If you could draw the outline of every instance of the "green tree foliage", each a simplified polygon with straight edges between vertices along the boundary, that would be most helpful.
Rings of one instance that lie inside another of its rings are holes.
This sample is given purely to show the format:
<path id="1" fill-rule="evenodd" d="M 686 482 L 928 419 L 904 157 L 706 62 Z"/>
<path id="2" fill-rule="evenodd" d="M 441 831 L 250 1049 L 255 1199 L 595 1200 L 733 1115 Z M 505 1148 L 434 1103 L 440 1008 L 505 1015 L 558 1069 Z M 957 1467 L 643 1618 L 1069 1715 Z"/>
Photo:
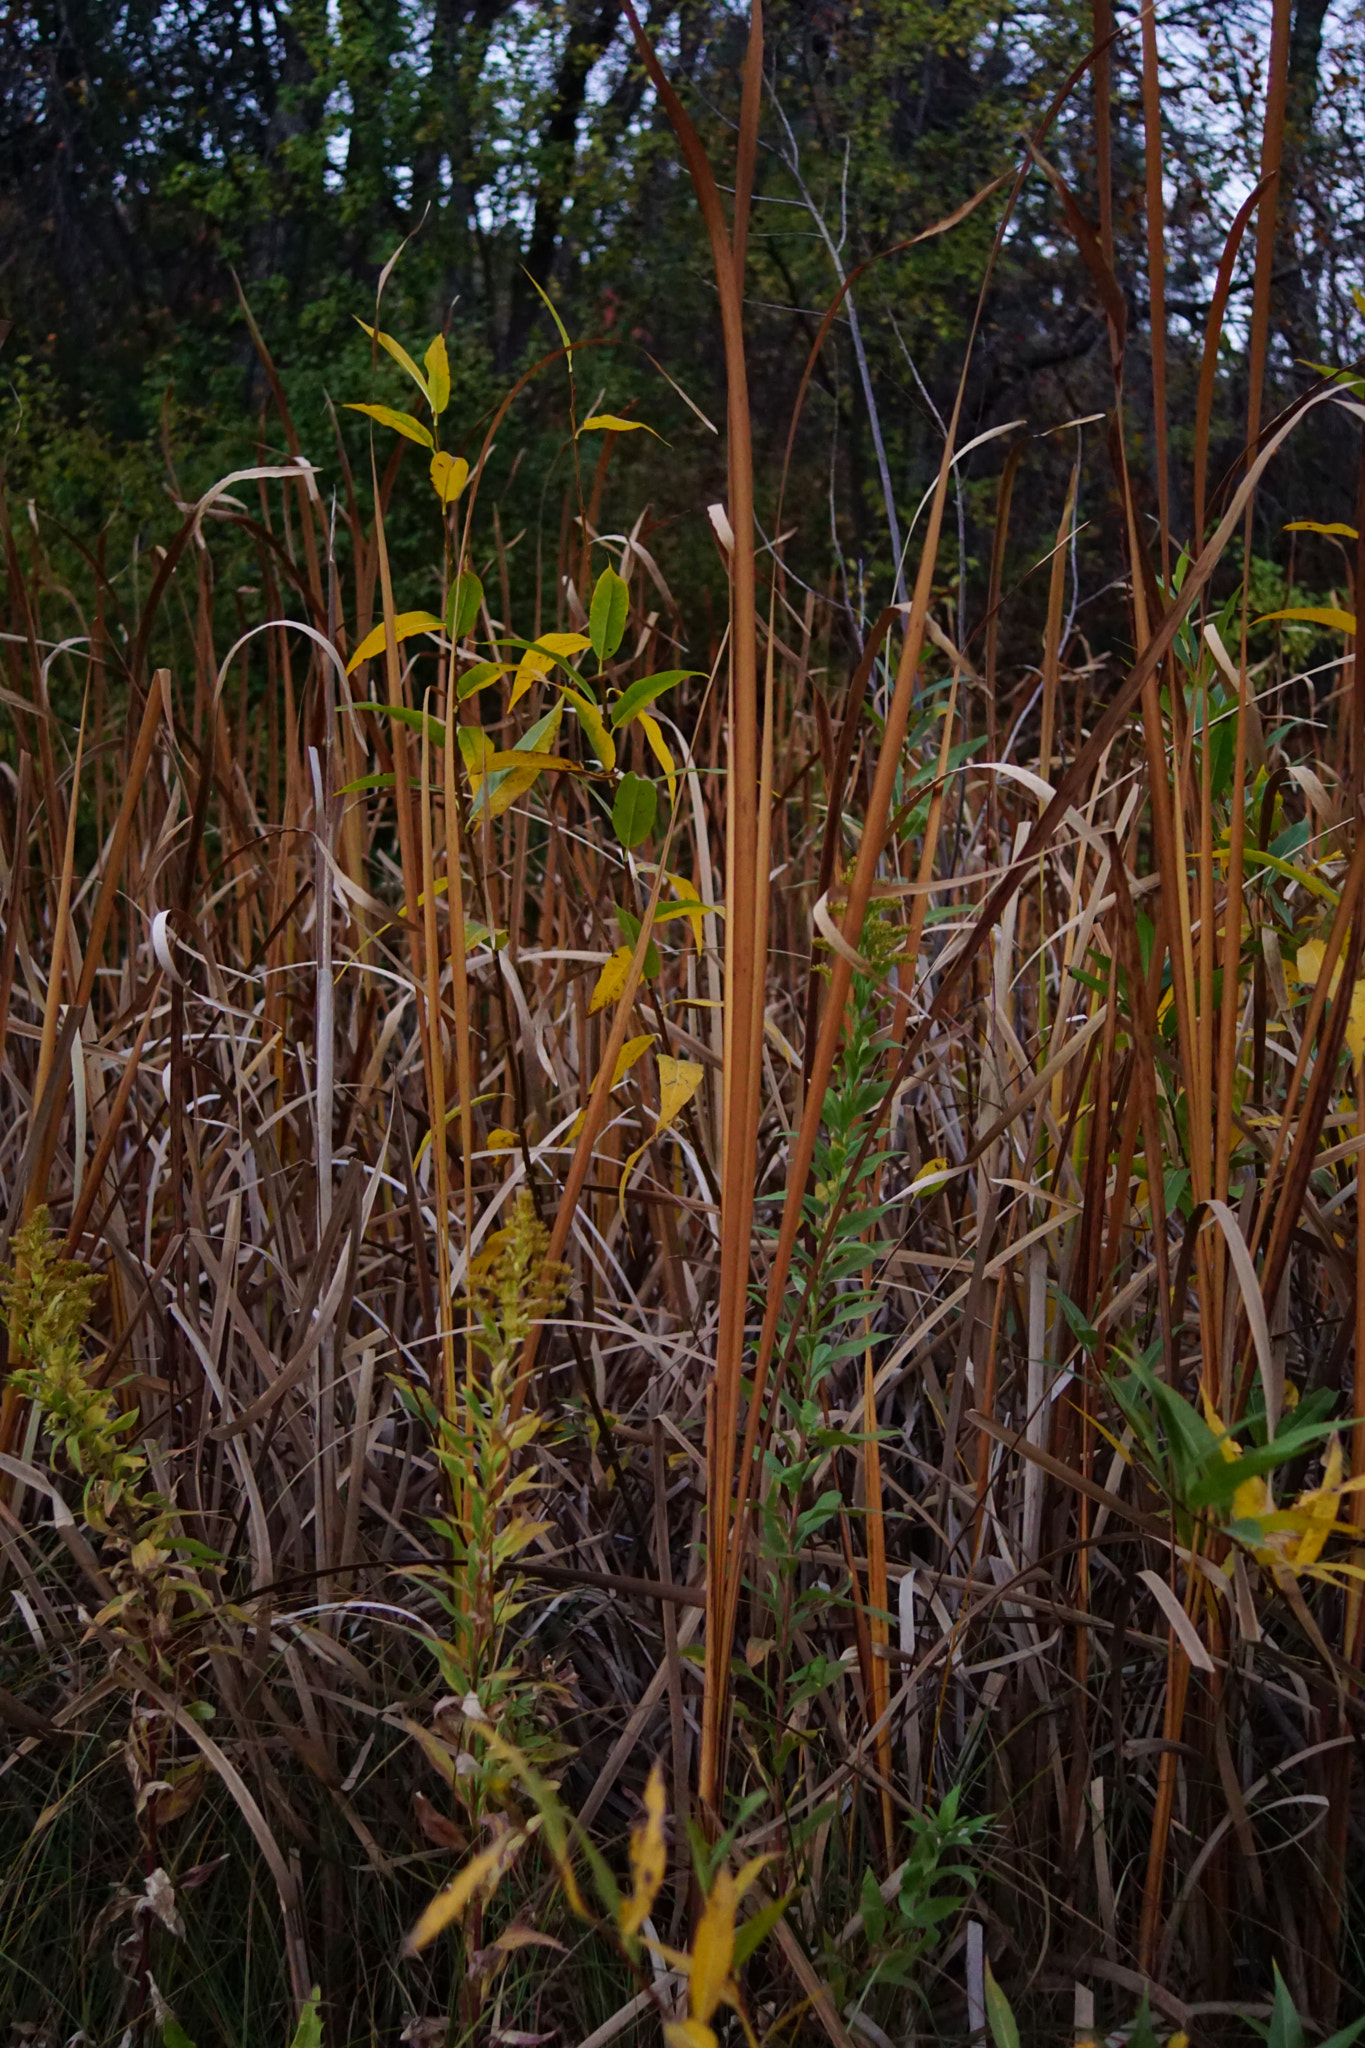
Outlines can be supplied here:
<path id="1" fill-rule="evenodd" d="M 485 420 L 512 373 L 559 344 L 538 288 L 549 292 L 573 337 L 602 343 L 582 369 L 616 413 L 660 396 L 655 357 L 713 420 L 725 417 L 705 237 L 673 136 L 640 61 L 622 0 L 343 0 L 35 1 L 0 24 L 0 278 L 14 331 L 4 359 L 17 405 L 8 418 L 10 484 L 75 526 L 120 506 L 148 545 L 168 486 L 183 501 L 255 452 L 250 424 L 268 412 L 268 381 L 238 300 L 239 281 L 282 376 L 308 454 L 331 461 L 327 391 L 362 382 L 368 346 L 350 312 L 405 237 L 414 237 L 386 286 L 385 325 L 396 333 L 446 327 L 459 414 Z M 998 176 L 1090 46 L 1094 20 L 1083 0 L 1043 9 L 1011 0 L 776 0 L 767 17 L 766 94 L 747 291 L 758 459 L 775 467 L 822 310 L 860 265 L 941 219 Z M 800 534 L 788 557 L 821 584 L 834 564 L 854 640 L 894 579 L 895 557 L 934 469 L 999 212 L 988 204 L 950 233 L 861 272 L 822 350 L 796 448 Z M 1256 172 L 1268 10 L 1214 0 L 1197 22 L 1161 23 L 1171 417 L 1188 421 L 1213 271 L 1230 214 Z M 1307 382 L 1302 357 L 1348 360 L 1360 337 L 1346 252 L 1363 209 L 1357 6 L 1330 24 L 1320 0 L 1295 0 L 1290 54 L 1289 123 L 1271 369 L 1283 397 Z M 968 392 L 966 434 L 1103 412 L 1113 393 L 1104 312 L 1044 178 L 1027 185 L 978 328 Z M 712 0 L 655 0 L 644 23 L 708 143 L 736 116 L 745 22 Z M 1120 7 L 1111 59 L 1113 233 L 1118 274 L 1145 277 L 1146 237 L 1139 16 Z M 662 497 L 642 442 L 620 454 L 663 520 L 724 493 L 723 443 L 683 409 Z M 1093 83 L 1083 75 L 1060 109 L 1045 146 L 1091 218 L 1098 214 Z M 970 578 L 1003 452 L 993 440 L 959 466 L 958 563 L 945 562 L 946 596 Z M 1246 289 L 1238 273 L 1215 411 L 1214 481 L 1245 427 Z M 545 443 L 504 508 L 509 532 L 541 526 L 566 480 L 561 420 L 544 413 Z M 1297 513 L 1296 480 L 1347 459 L 1308 433 L 1261 500 L 1267 539 Z M 1029 510 L 1061 492 L 1077 446 L 1057 436 L 1035 452 L 1058 491 L 1027 492 L 1016 508 L 1017 545 L 1030 562 L 1051 543 Z M 1139 448 L 1151 407 L 1141 286 L 1130 286 L 1129 408 Z M 1080 444 L 1089 549 L 1112 488 L 1102 430 Z M 693 602 L 717 566 L 706 532 L 694 533 L 684 584 Z M 366 396 L 394 403 L 400 375 L 381 362 Z M 1302 542 L 1299 580 L 1322 584 L 1326 554 Z M 525 411 L 560 400 L 563 384 L 547 378 L 524 402 Z M 365 428 L 345 427 L 352 463 L 364 463 Z M 1149 436 L 1138 482 L 1153 488 L 1155 452 Z"/>

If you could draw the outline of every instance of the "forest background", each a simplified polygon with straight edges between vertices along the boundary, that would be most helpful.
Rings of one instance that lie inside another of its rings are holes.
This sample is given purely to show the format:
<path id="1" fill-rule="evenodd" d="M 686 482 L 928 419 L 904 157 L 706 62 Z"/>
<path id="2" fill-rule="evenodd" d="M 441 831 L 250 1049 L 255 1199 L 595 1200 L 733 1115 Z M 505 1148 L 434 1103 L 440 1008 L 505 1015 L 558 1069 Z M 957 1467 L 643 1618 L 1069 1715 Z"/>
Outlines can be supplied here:
<path id="1" fill-rule="evenodd" d="M 353 320 L 400 240 L 414 235 L 385 300 L 394 330 L 445 328 L 459 413 L 471 437 L 508 380 L 555 339 L 535 286 L 551 292 L 572 334 L 607 337 L 614 408 L 660 390 L 655 357 L 712 421 L 724 418 L 724 393 L 704 230 L 668 122 L 629 38 L 620 5 L 310 0 L 295 6 L 36 0 L 0 25 L 0 307 L 8 318 L 9 482 L 75 531 L 103 530 L 109 560 L 151 536 L 169 489 L 184 501 L 270 443 L 268 392 L 238 290 L 266 338 L 313 461 L 333 434 L 326 403 L 364 378 L 369 344 Z M 780 5 L 767 18 L 767 113 L 756 184 L 747 309 L 757 461 L 776 464 L 805 358 L 832 293 L 855 266 L 949 213 L 994 176 L 1095 37 L 1088 5 Z M 865 625 L 913 508 L 932 479 L 994 223 L 988 211 L 906 256 L 871 266 L 822 356 L 799 443 L 794 560 Z M 1352 0 L 1295 0 L 1288 46 L 1286 148 L 1273 287 L 1270 373 L 1277 402 L 1305 387 L 1311 363 L 1350 361 L 1363 317 L 1352 299 L 1365 235 L 1365 17 Z M 1258 178 L 1271 11 L 1257 0 L 1167 8 L 1160 19 L 1170 417 L 1190 441 L 1193 379 L 1213 277 L 1231 220 Z M 1104 410 L 1110 373 L 1104 314 L 1045 180 L 1025 190 L 992 284 L 969 373 L 962 441 L 1021 417 L 1050 424 Z M 693 416 L 680 415 L 671 462 L 649 477 L 650 526 L 675 526 L 681 602 L 719 614 L 715 555 L 698 508 L 723 494 L 723 449 Z M 652 7 L 645 24 L 710 141 L 733 127 L 747 23 L 721 6 Z M 1112 62 L 1113 233 L 1138 353 L 1144 346 L 1145 213 L 1139 40 L 1121 32 Z M 505 537 L 536 532 L 563 489 L 552 426 L 537 447 L 524 408 L 495 480 Z M 1308 430 L 1257 502 L 1262 609 L 1284 590 L 1283 519 L 1303 477 L 1351 460 L 1340 436 Z M 1245 415 L 1252 255 L 1246 244 L 1233 284 L 1216 394 L 1213 469 L 1232 456 Z M 1056 159 L 1092 214 L 1096 204 L 1093 102 L 1071 92 L 1054 131 Z M 964 460 L 958 581 L 980 565 L 1000 454 Z M 1104 554 L 1103 434 L 1089 434 L 1082 491 L 1092 560 Z M 1135 474 L 1155 492 L 1147 378 L 1131 376 Z M 1089 621 L 1101 638 L 1118 616 L 1081 574 Z M 1022 504 L 1012 533 L 1022 559 L 1042 538 Z M 1297 544 L 1308 581 L 1330 568 L 1318 542 Z M 510 574 L 534 580 L 527 539 Z"/>
<path id="2" fill-rule="evenodd" d="M 1359 1737 L 1365 1652 L 1365 1258 L 1356 1167 L 1365 1135 L 1365 694 L 1356 681 L 1365 281 L 1365 7 L 1360 0 L 1025 6 L 960 0 L 726 7 L 440 0 L 33 0 L 0 18 L 0 277 L 6 731 L 0 744 L 0 1291 L 10 1347 L 0 1410 L 0 2019 L 22 2044 L 494 2043 L 751 2040 L 1239 2043 L 1365 2028 Z"/>

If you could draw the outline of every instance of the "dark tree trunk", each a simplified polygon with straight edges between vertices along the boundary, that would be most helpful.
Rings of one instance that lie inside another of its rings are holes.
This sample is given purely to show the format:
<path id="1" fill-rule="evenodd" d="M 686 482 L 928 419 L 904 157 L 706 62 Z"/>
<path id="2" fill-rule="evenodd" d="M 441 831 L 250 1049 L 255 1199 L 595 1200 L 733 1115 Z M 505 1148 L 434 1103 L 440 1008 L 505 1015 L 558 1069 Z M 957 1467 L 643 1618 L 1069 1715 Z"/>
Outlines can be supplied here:
<path id="1" fill-rule="evenodd" d="M 554 93 L 541 144 L 542 164 L 530 236 L 524 256 L 525 269 L 545 289 L 551 280 L 565 202 L 572 191 L 578 124 L 585 104 L 587 83 L 592 67 L 615 34 L 622 12 L 619 0 L 577 0 L 571 12 L 569 32 L 557 71 Z M 505 355 L 507 362 L 516 362 L 527 344 L 537 297 L 526 275 L 519 273 L 513 286 Z"/>
<path id="2" fill-rule="evenodd" d="M 1313 154 L 1324 26 L 1331 0 L 1295 0 L 1290 33 L 1286 118 L 1273 293 L 1273 313 L 1276 325 L 1294 361 L 1320 359 L 1320 324 L 1311 253 Z"/>

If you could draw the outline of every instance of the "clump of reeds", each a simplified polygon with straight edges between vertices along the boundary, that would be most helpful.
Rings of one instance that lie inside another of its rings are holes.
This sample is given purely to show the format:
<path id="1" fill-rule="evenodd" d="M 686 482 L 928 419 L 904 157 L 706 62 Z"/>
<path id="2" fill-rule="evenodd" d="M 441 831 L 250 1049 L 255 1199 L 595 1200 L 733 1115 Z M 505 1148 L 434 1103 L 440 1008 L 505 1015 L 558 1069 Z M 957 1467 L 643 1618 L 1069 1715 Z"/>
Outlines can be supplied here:
<path id="1" fill-rule="evenodd" d="M 1189 478 L 1170 475 L 1162 328 L 1150 334 L 1159 467 L 1153 540 L 1124 456 L 1126 312 L 1103 183 L 1096 229 L 1049 159 L 1046 119 L 1009 179 L 981 193 L 1005 232 L 1024 176 L 1049 180 L 1111 326 L 1114 474 L 1131 645 L 1090 656 L 1067 609 L 1080 466 L 1062 496 L 1041 645 L 1010 654 L 1010 504 L 1032 450 L 1010 444 L 967 644 L 934 594 L 964 397 L 952 408 L 906 606 L 885 612 L 848 663 L 832 612 L 757 545 L 742 312 L 747 218 L 762 107 L 762 23 L 755 9 L 734 175 L 721 180 L 638 29 L 710 229 L 729 393 L 727 504 L 711 509 L 732 595 L 724 637 L 700 647 L 637 514 L 611 506 L 610 452 L 647 422 L 581 407 L 582 343 L 560 328 L 539 375 L 564 379 L 570 483 L 551 580 L 517 580 L 491 499 L 494 440 L 515 435 L 515 390 L 490 422 L 452 420 L 445 340 L 392 337 L 375 311 L 372 462 L 325 501 L 264 346 L 285 453 L 208 493 L 170 535 L 136 604 L 91 561 L 86 617 L 10 525 L 0 1018 L 8 1372 L 0 1415 L 6 1664 L 0 2006 L 40 2038 L 162 2040 L 616 2040 L 663 2023 L 674 2048 L 746 2039 L 1157 2038 L 1355 2025 L 1362 2001 L 1353 1802 L 1365 1585 L 1365 1266 L 1356 1173 L 1365 1138 L 1363 697 L 1348 593 L 1289 609 L 1325 646 L 1326 696 L 1268 654 L 1229 567 L 1275 454 L 1315 407 L 1356 432 L 1360 382 L 1344 373 L 1262 426 L 1275 193 L 1260 198 L 1245 462 L 1214 487 L 1208 433 L 1232 255 L 1210 309 Z M 398 608 L 385 535 L 396 492 L 419 503 L 432 536 L 425 603 Z M 254 555 L 261 617 L 228 628 L 215 563 Z M 1270 93 L 1264 158 L 1278 161 L 1283 102 Z M 1160 308 L 1161 232 L 1151 225 L 1149 303 Z M 1350 506 L 1304 508 L 1348 538 Z"/>

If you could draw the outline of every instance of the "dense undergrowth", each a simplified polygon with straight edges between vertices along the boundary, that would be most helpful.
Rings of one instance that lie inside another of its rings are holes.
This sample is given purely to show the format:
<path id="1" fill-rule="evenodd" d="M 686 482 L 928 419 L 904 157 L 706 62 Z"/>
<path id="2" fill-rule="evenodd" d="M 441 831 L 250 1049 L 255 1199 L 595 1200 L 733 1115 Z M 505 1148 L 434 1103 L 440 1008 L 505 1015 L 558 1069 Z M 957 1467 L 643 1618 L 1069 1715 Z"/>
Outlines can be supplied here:
<path id="1" fill-rule="evenodd" d="M 756 13 L 730 207 L 681 109 L 670 106 L 711 237 L 729 395 L 726 502 L 696 511 L 730 609 L 708 620 L 612 464 L 628 444 L 645 491 L 683 393 L 613 412 L 610 365 L 564 331 L 535 374 L 562 410 L 563 509 L 530 536 L 505 535 L 485 465 L 517 432 L 517 390 L 481 423 L 461 416 L 445 338 L 371 332 L 372 461 L 302 447 L 261 339 L 287 458 L 242 465 L 127 570 L 72 535 L 9 503 L 0 937 L 1 1235 L 9 1364 L 1 1406 L 0 2016 L 25 2044 L 545 2043 L 916 2042 L 1354 2038 L 1365 2004 L 1358 1776 L 1365 1624 L 1365 1254 L 1356 1184 L 1365 1135 L 1365 701 L 1356 682 L 1357 506 L 1305 504 L 1329 588 L 1249 550 L 1255 492 L 1303 419 L 1359 438 L 1363 385 L 1346 366 L 1262 419 L 1273 200 L 1257 233 L 1246 461 L 1210 477 L 1205 404 L 1148 511 L 1124 459 L 1126 310 L 1104 221 L 1092 228 L 1032 135 L 1018 175 L 1053 180 L 1108 320 L 1116 389 L 1109 435 L 1127 641 L 1085 639 L 1076 544 L 1083 422 L 1038 419 L 1000 436 L 991 551 L 964 588 L 944 575 L 958 415 L 907 549 L 907 600 L 869 621 L 849 662 L 846 611 L 783 561 L 791 504 L 754 505 L 743 335 L 743 246 L 763 53 Z M 1012 503 L 1055 470 L 1067 450 L 1038 644 L 1020 646 L 1006 570 Z M 426 537 L 427 587 L 395 599 L 388 542 L 397 522 Z M 1217 375 L 1226 278 L 1208 319 L 1207 390 Z M 1003 234 L 1017 186 L 980 195 Z"/>

